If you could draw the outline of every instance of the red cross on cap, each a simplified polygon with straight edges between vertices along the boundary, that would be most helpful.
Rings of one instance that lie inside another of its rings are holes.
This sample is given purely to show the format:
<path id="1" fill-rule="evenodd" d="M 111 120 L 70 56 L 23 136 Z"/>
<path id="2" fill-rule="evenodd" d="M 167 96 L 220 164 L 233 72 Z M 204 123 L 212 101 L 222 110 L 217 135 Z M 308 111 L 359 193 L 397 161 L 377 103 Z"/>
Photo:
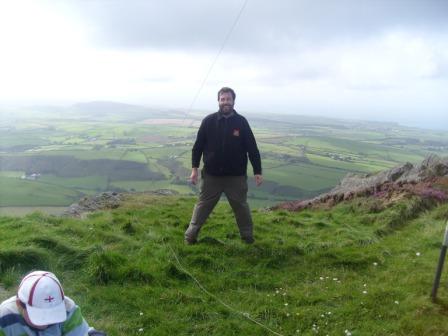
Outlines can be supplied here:
<path id="1" fill-rule="evenodd" d="M 45 300 L 45 301 L 50 302 L 52 302 L 54 300 L 54 296 L 53 298 L 50 294 L 47 299 L 46 297 Z"/>

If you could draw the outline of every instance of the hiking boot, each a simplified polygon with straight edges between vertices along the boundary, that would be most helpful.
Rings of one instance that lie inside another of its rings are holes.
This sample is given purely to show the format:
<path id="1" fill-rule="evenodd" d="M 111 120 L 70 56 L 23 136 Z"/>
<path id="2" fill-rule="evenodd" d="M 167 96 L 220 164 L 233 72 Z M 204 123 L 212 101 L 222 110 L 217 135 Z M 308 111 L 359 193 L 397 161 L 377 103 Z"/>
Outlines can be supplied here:
<path id="1" fill-rule="evenodd" d="M 197 240 L 195 239 L 188 239 L 186 237 L 184 241 L 186 245 L 193 245 L 197 243 Z"/>
<path id="2" fill-rule="evenodd" d="M 242 238 L 242 241 L 247 244 L 253 244 L 254 242 L 254 238 L 252 237 L 244 237 L 246 238 Z"/>

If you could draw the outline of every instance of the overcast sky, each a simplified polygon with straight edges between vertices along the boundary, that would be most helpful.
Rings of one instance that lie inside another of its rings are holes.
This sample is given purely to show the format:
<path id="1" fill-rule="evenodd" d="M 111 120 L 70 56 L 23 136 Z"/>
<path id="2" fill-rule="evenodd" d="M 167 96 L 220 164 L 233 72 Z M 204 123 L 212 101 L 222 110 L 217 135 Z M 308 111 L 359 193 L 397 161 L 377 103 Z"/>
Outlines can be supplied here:
<path id="1" fill-rule="evenodd" d="M 50 0 L 0 0 L 0 104 L 68 103 L 95 100 L 108 100 L 155 106 L 201 109 L 214 110 L 216 106 L 216 92 L 223 86 L 232 86 L 237 93 L 236 110 L 250 112 L 289 113 L 375 120 L 397 121 L 404 124 L 448 128 L 448 0 L 248 0 L 244 7 L 245 0 Z M 242 8 L 241 15 L 211 71 L 207 80 L 197 99 L 196 95 L 236 19 Z"/>

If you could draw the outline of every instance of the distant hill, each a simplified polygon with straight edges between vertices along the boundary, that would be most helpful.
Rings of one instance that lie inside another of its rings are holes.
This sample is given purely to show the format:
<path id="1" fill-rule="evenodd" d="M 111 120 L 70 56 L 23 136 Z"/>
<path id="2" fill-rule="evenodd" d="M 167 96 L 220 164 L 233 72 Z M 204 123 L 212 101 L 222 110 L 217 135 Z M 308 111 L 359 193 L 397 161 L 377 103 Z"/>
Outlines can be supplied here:
<path id="1" fill-rule="evenodd" d="M 318 116 L 287 114 L 275 113 L 269 114 L 263 113 L 257 114 L 248 112 L 247 115 L 251 117 L 251 120 L 262 123 L 271 123 L 275 125 L 288 124 L 296 124 L 305 127 L 323 127 L 325 126 L 337 129 L 346 129 L 361 128 L 366 130 L 369 129 L 374 129 L 376 130 L 381 129 L 386 130 L 401 127 L 398 123 L 394 122 L 369 121 L 365 120 L 343 119 Z"/>
<path id="2" fill-rule="evenodd" d="M 135 121 L 153 118 L 183 118 L 185 114 L 181 111 L 167 108 L 154 108 L 145 106 L 108 101 L 93 101 L 89 102 L 82 102 L 67 106 L 68 105 L 40 105 L 28 106 L 17 108 L 0 108 L 0 114 L 8 119 L 26 118 L 41 119 L 49 118 L 66 119 L 74 118 L 77 119 L 102 120 Z"/>
<path id="3" fill-rule="evenodd" d="M 181 113 L 171 110 L 161 109 L 157 109 L 136 105 L 107 101 L 94 101 L 90 102 L 78 103 L 67 108 L 66 111 L 69 115 L 77 116 L 95 120 L 104 120 L 104 118 L 112 118 L 120 120 L 137 120 L 153 118 L 166 118 L 170 116 L 180 117 Z"/>

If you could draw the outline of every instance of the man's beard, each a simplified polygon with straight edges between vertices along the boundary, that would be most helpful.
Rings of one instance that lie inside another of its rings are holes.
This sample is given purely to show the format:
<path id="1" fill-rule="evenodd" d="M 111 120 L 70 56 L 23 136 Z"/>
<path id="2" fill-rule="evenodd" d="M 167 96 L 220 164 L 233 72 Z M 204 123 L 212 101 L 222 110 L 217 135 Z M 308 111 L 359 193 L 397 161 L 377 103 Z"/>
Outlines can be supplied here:
<path id="1" fill-rule="evenodd" d="M 225 114 L 231 113 L 233 110 L 233 105 L 225 104 L 218 106 L 220 107 L 220 111 Z"/>

